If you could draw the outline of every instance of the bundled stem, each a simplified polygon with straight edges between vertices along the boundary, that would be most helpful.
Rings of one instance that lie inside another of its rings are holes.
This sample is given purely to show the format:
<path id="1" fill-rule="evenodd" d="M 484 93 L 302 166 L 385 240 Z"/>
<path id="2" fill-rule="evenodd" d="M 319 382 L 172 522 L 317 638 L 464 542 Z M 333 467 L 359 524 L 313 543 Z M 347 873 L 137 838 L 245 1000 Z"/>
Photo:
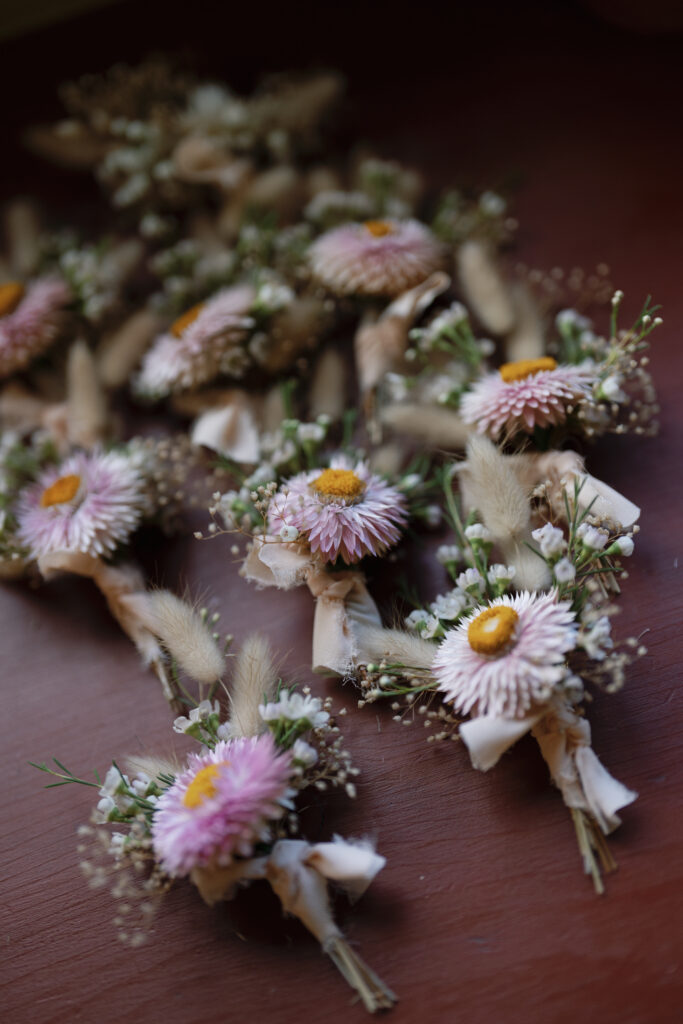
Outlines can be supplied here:
<path id="1" fill-rule="evenodd" d="M 597 895 L 604 895 L 605 889 L 601 872 L 608 873 L 616 870 L 617 864 L 610 851 L 605 837 L 597 822 L 582 810 L 575 808 L 571 808 L 571 812 L 581 856 L 583 861 L 585 873 L 591 876 Z"/>
<path id="2" fill-rule="evenodd" d="M 329 938 L 323 945 L 323 950 L 330 958 L 351 988 L 357 992 L 368 1012 L 373 1013 L 381 1009 L 390 1009 L 397 1001 L 397 996 L 362 959 L 349 945 L 342 935 L 337 935 Z"/>

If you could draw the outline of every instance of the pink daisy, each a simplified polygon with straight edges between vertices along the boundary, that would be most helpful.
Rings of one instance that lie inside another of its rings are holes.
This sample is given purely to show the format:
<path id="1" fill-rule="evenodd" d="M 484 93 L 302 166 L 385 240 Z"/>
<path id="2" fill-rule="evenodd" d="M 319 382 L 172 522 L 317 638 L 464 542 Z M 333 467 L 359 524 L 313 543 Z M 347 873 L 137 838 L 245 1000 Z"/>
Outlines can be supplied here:
<path id="1" fill-rule="evenodd" d="M 144 482 L 128 458 L 118 453 L 98 454 L 77 453 L 68 458 L 60 465 L 47 470 L 20 495 L 17 509 L 18 539 L 28 547 L 33 558 L 58 550 L 83 552 L 95 556 L 104 556 L 113 553 L 117 546 L 126 541 L 139 524 L 144 506 Z"/>
<path id="2" fill-rule="evenodd" d="M 4 378 L 15 372 L 24 368 L 51 345 L 58 335 L 65 307 L 70 299 L 70 292 L 66 284 L 58 278 L 40 278 L 25 287 L 16 281 L 0 285 L 0 378 Z"/>
<path id="3" fill-rule="evenodd" d="M 187 769 L 159 799 L 153 820 L 152 835 L 156 855 L 164 871 L 175 878 L 187 875 L 196 867 L 227 866 L 235 856 L 250 857 L 255 843 L 268 838 L 268 823 L 280 817 L 288 803 L 291 760 L 289 756 L 278 752 L 270 733 L 260 736 L 219 742 L 214 750 L 204 755 L 190 754 Z"/>
<path id="4" fill-rule="evenodd" d="M 506 595 L 476 610 L 445 636 L 437 651 L 433 664 L 433 671 L 441 689 L 459 712 L 523 718 L 532 707 L 547 703 L 553 689 L 567 674 L 565 655 L 576 646 L 577 625 L 569 603 L 557 601 L 553 593 L 538 595 L 522 592 L 514 596 Z"/>
<path id="5" fill-rule="evenodd" d="M 313 275 L 333 291 L 341 295 L 361 294 L 394 297 L 419 284 L 443 265 L 443 251 L 439 242 L 426 226 L 414 219 L 401 221 L 387 220 L 345 224 L 322 235 L 311 247 L 310 258 Z"/>
<path id="6" fill-rule="evenodd" d="M 532 433 L 535 427 L 545 427 L 562 423 L 566 418 L 569 408 L 590 394 L 591 374 L 585 369 L 568 365 L 558 365 L 550 356 L 537 359 L 504 364 L 499 371 L 485 376 L 463 396 L 460 409 L 464 421 L 475 426 L 479 432 L 496 438 L 503 429 L 510 434 L 520 431 Z"/>
<path id="7" fill-rule="evenodd" d="M 237 350 L 253 323 L 248 316 L 256 295 L 254 288 L 246 283 L 223 289 L 207 302 L 195 306 L 175 321 L 168 331 L 160 335 L 145 357 L 135 385 L 136 391 L 142 395 L 156 398 L 197 387 L 208 382 L 220 374 L 234 371 L 236 358 L 242 369 Z"/>
<path id="8" fill-rule="evenodd" d="M 293 527 L 306 538 L 313 552 L 319 552 L 325 561 L 334 562 L 340 555 L 346 564 L 354 564 L 367 554 L 377 556 L 396 543 L 407 520 L 403 495 L 369 470 L 366 464 L 360 462 L 351 470 L 344 459 L 335 459 L 329 469 L 317 469 L 299 474 L 284 483 L 269 506 L 269 528 L 276 533 L 283 527 Z"/>

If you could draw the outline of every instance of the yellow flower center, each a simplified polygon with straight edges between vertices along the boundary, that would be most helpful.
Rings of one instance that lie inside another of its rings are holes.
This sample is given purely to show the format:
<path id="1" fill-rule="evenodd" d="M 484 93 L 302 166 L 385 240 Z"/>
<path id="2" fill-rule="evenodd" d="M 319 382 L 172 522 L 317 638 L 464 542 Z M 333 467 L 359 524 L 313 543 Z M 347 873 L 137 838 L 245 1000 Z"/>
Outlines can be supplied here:
<path id="1" fill-rule="evenodd" d="M 518 618 L 517 612 L 512 608 L 506 605 L 497 605 L 486 609 L 477 616 L 470 624 L 468 628 L 468 641 L 471 648 L 477 653 L 490 656 L 499 654 L 511 640 Z"/>
<path id="2" fill-rule="evenodd" d="M 336 469 L 326 469 L 313 482 L 312 486 L 322 495 L 333 498 L 346 499 L 351 499 L 359 497 L 365 489 L 365 483 L 352 470 Z"/>
<path id="3" fill-rule="evenodd" d="M 550 371 L 557 368 L 557 361 L 551 357 L 541 357 L 536 359 L 522 360 L 503 364 L 499 370 L 500 375 L 504 382 L 508 383 L 522 380 L 526 378 L 537 374 L 543 371 Z"/>
<path id="4" fill-rule="evenodd" d="M 185 312 L 173 322 L 170 328 L 170 332 L 175 338 L 180 338 L 184 332 L 198 317 L 204 307 L 204 303 L 198 303 Z"/>
<path id="5" fill-rule="evenodd" d="M 79 489 L 81 482 L 81 477 L 75 474 L 71 474 L 59 478 L 51 485 L 44 490 L 40 500 L 40 506 L 44 508 L 59 504 L 66 503 L 72 500 L 76 495 Z"/>
<path id="6" fill-rule="evenodd" d="M 21 301 L 25 293 L 25 288 L 20 282 L 9 282 L 4 284 L 0 285 L 0 317 L 13 313 Z"/>
<path id="7" fill-rule="evenodd" d="M 374 238 L 380 238 L 390 234 L 394 233 L 394 228 L 390 223 L 380 220 L 369 220 L 363 223 L 365 228 Z"/>
<path id="8" fill-rule="evenodd" d="M 186 807 L 194 809 L 200 806 L 205 800 L 213 798 L 218 792 L 214 781 L 219 777 L 221 765 L 229 765 L 230 761 L 224 761 L 208 765 L 199 770 L 187 789 L 182 801 Z"/>

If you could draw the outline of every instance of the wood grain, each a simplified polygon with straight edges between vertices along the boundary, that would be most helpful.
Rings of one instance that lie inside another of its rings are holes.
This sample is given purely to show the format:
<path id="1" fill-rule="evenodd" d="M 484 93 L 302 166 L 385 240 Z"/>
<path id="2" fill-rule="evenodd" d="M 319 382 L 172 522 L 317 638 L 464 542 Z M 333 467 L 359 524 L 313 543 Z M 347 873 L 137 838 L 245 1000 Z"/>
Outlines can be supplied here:
<path id="1" fill-rule="evenodd" d="M 589 468 L 643 507 L 642 528 L 616 629 L 624 635 L 645 631 L 649 654 L 632 668 L 626 689 L 612 698 L 597 698 L 590 712 L 596 750 L 613 774 L 641 793 L 611 844 L 620 866 L 600 900 L 581 874 L 570 819 L 532 741 L 523 741 L 487 776 L 472 771 L 460 745 L 427 746 L 424 728 L 396 726 L 388 709 L 357 709 L 355 692 L 334 682 L 311 681 L 350 710 L 343 729 L 362 773 L 357 801 L 315 805 L 308 816 L 312 836 L 373 833 L 389 864 L 354 911 L 338 906 L 347 934 L 401 998 L 391 1020 L 485 1024 L 674 1022 L 682 1017 L 681 939 L 683 727 L 680 672 L 682 594 L 680 576 L 683 291 L 681 287 L 683 146 L 678 113 L 682 94 L 679 39 L 623 35 L 566 5 L 530 6 L 526 12 L 449 12 L 429 3 L 404 22 L 397 8 L 351 6 L 327 12 L 337 23 L 325 29 L 308 3 L 288 12 L 267 4 L 260 35 L 254 12 L 243 12 L 237 34 L 215 39 L 213 6 L 201 4 L 191 26 L 165 22 L 155 2 L 136 19 L 127 3 L 67 28 L 26 39 L 0 52 L 5 87 L 32 55 L 33 81 L 7 116 L 16 129 L 27 114 L 52 114 L 54 86 L 62 74 L 105 67 L 113 56 L 134 59 L 152 45 L 194 45 L 209 69 L 246 80 L 260 67 L 309 64 L 331 62 L 350 73 L 359 135 L 379 138 L 383 151 L 420 165 L 435 183 L 461 180 L 495 186 L 515 175 L 520 259 L 542 267 L 607 264 L 633 312 L 648 291 L 664 306 L 665 325 L 657 335 L 651 360 L 664 408 L 658 440 L 610 438 L 589 451 Z M 216 911 L 205 908 L 188 887 L 179 886 L 162 907 L 149 944 L 134 952 L 117 944 L 110 897 L 87 890 L 79 872 L 75 831 L 90 813 L 90 791 L 69 787 L 46 793 L 28 761 L 56 756 L 83 776 L 125 752 L 168 749 L 173 739 L 157 688 L 87 582 L 68 578 L 34 590 L 5 586 L 0 593 L 3 706 L 3 1018 L 16 1024 L 210 1023 L 228 1021 L 359 1021 L 365 1016 L 303 928 L 281 918 L 275 898 L 257 885 Z M 307 682 L 312 610 L 309 595 L 258 593 L 241 581 L 226 546 L 183 538 L 148 553 L 159 581 L 208 591 L 224 627 L 240 639 L 258 624 L 267 629 L 289 675 Z M 41 166 L 10 145 L 3 167 L 6 195 L 20 187 L 37 188 L 66 216 L 91 187 Z"/>

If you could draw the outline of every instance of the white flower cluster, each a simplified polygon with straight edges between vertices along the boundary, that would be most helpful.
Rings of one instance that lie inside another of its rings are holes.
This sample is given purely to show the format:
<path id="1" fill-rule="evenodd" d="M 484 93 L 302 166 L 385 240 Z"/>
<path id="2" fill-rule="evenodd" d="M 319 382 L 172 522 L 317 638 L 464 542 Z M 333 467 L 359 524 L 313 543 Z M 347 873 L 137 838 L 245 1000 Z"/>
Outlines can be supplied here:
<path id="1" fill-rule="evenodd" d="M 138 773 L 131 781 L 127 775 L 121 773 L 117 767 L 112 765 L 108 771 L 103 784 L 99 791 L 100 798 L 93 816 L 93 821 L 98 824 L 121 820 L 131 817 L 135 811 L 136 805 L 134 800 L 130 793 L 151 803 L 155 802 L 157 798 L 155 794 L 156 787 L 151 778 L 144 772 Z"/>
<path id="2" fill-rule="evenodd" d="M 466 527 L 465 532 L 465 536 L 472 546 L 477 546 L 492 545 L 492 536 L 489 530 L 483 524 L 475 523 Z"/>
<path id="3" fill-rule="evenodd" d="M 599 661 L 604 660 L 607 654 L 613 647 L 613 642 L 611 636 L 611 624 L 607 615 L 596 618 L 591 617 L 587 622 L 582 623 L 578 636 L 577 644 L 584 649 L 590 658 Z"/>
<path id="4" fill-rule="evenodd" d="M 436 560 L 445 567 L 454 566 L 461 562 L 463 557 L 461 549 L 456 545 L 441 545 L 436 552 Z"/>
<path id="5" fill-rule="evenodd" d="M 602 551 L 606 546 L 609 539 L 609 535 L 608 531 L 591 525 L 587 522 L 583 522 L 576 532 L 577 536 L 581 541 L 584 548 L 590 551 Z"/>
<path id="6" fill-rule="evenodd" d="M 220 716 L 220 707 L 217 701 L 212 702 L 208 700 L 203 700 L 194 708 L 190 710 L 189 717 L 181 716 L 177 717 L 173 723 L 173 729 L 176 733 L 193 735 L 197 733 L 199 727 L 208 720 L 211 715 Z"/>
<path id="7" fill-rule="evenodd" d="M 270 315 L 288 306 L 295 297 L 293 290 L 282 280 L 272 273 L 263 277 L 257 288 L 256 295 L 252 307 L 252 312 L 264 315 Z"/>
<path id="8" fill-rule="evenodd" d="M 325 726 L 329 720 L 329 713 L 324 711 L 321 699 L 295 692 L 291 693 L 284 691 L 280 694 L 278 701 L 259 706 L 259 713 L 264 722 L 269 723 L 273 722 L 298 723 L 308 723 L 308 728 L 316 729 Z"/>

